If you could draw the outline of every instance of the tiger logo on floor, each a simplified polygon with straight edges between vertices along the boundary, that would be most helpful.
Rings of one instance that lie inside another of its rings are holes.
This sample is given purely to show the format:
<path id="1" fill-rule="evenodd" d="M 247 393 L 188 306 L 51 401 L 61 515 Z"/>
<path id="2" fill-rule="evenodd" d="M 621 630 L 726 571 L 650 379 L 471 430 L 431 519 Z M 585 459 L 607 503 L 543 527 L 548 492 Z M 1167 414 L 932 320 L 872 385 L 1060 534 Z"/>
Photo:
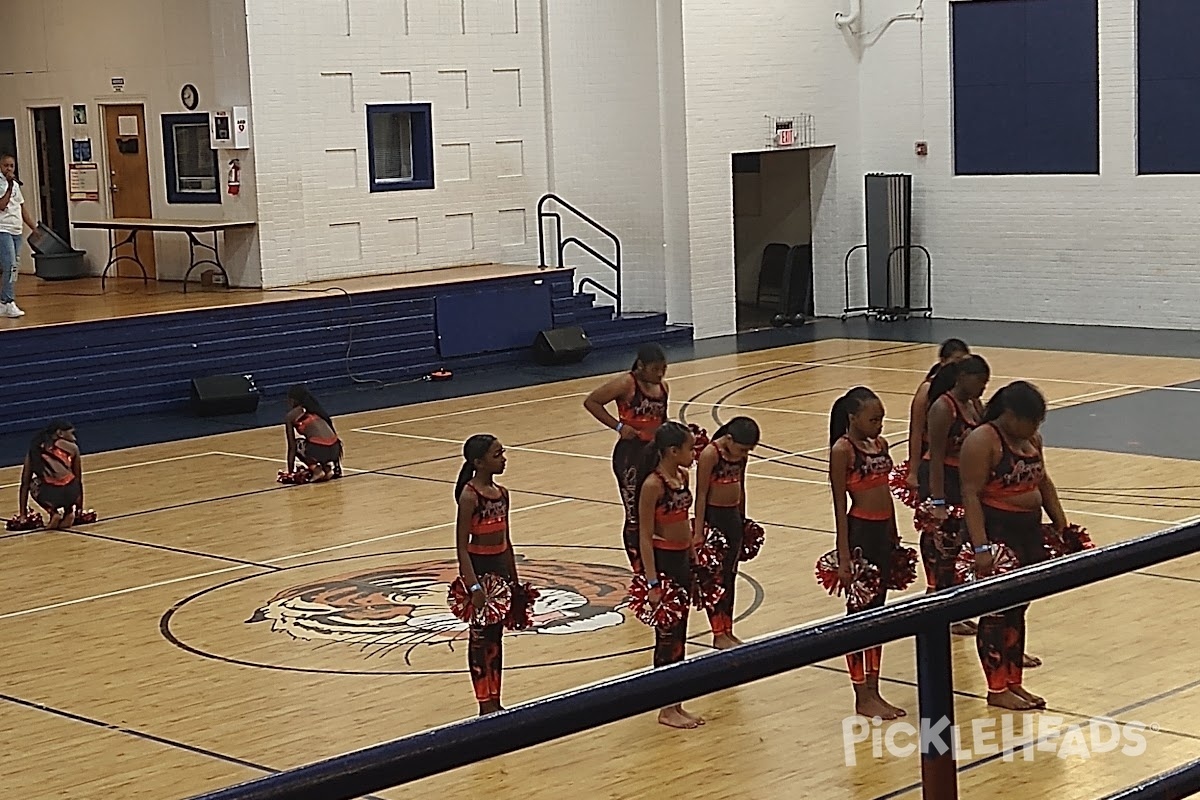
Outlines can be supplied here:
<path id="1" fill-rule="evenodd" d="M 446 600 L 450 584 L 459 576 L 458 564 L 453 561 L 430 561 L 362 570 L 286 589 L 256 610 L 246 623 L 270 622 L 272 632 L 283 632 L 299 640 L 337 642 L 358 647 L 372 655 L 383 655 L 403 647 L 410 652 L 418 645 L 447 645 L 467 638 L 467 626 L 450 613 Z M 623 624 L 630 572 L 627 567 L 587 563 L 518 559 L 520 581 L 532 583 L 541 593 L 534 605 L 533 628 L 507 635 L 567 635 L 591 632 Z"/>

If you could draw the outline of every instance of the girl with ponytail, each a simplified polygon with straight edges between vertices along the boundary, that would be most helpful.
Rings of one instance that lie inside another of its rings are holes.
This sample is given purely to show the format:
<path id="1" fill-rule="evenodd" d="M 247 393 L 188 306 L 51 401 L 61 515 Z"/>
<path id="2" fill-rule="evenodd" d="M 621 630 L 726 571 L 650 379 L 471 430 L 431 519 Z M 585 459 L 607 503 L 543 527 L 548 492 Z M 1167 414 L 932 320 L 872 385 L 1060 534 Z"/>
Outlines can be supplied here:
<path id="1" fill-rule="evenodd" d="M 760 430 L 756 422 L 748 417 L 740 416 L 721 426 L 699 456 L 697 463 L 697 483 L 693 539 L 703 543 L 705 525 L 721 530 L 728 543 L 721 566 L 721 585 L 725 590 L 719 602 L 708 613 L 713 635 L 713 648 L 724 650 L 742 643 L 733 633 L 734 590 L 743 542 L 746 513 L 745 473 L 749 453 L 759 444 Z"/>
<path id="2" fill-rule="evenodd" d="M 638 468 L 635 493 L 641 553 L 649 588 L 648 599 L 655 606 L 663 600 L 662 582 L 669 581 L 687 590 L 691 588 L 694 551 L 689 517 L 693 498 L 688 486 L 689 469 L 694 460 L 694 437 L 687 427 L 677 422 L 667 422 L 658 428 L 651 443 L 646 448 Z M 661 667 L 684 660 L 687 635 L 688 615 L 686 605 L 681 620 L 669 629 L 655 628 L 654 667 Z M 661 709 L 658 718 L 659 723 L 672 727 L 690 729 L 705 723 L 703 719 L 685 710 L 681 704 Z"/>
<path id="3" fill-rule="evenodd" d="M 341 476 L 341 460 L 343 453 L 343 446 L 335 430 L 332 418 L 306 386 L 298 384 L 288 388 L 287 399 L 289 409 L 284 419 L 287 442 L 286 473 L 293 473 L 297 458 L 311 471 L 313 482 L 323 482 Z"/>
<path id="4" fill-rule="evenodd" d="M 22 469 L 19 492 L 19 511 L 22 519 L 29 518 L 29 501 L 30 495 L 49 514 L 48 529 L 65 529 L 74 525 L 76 512 L 83 509 L 83 487 L 81 459 L 73 424 L 65 420 L 55 420 L 50 422 L 32 438 Z"/>
<path id="5" fill-rule="evenodd" d="M 1047 559 L 1041 526 L 1043 509 L 1059 535 L 1068 524 L 1054 484 L 1046 470 L 1042 439 L 1039 430 L 1046 414 L 1046 401 L 1038 389 L 1025 381 L 1017 381 L 1002 388 L 988 402 L 981 425 L 968 435 L 960 453 L 960 470 L 966 527 L 974 555 L 976 576 L 987 576 L 993 571 L 993 544 L 1003 544 L 1011 550 L 1019 566 L 1027 566 Z M 988 684 L 988 704 L 1011 710 L 1031 710 L 1046 707 L 1046 700 L 1024 689 L 1023 668 L 1040 665 L 1041 661 L 1025 653 L 1027 605 L 981 617 L 976 635 L 977 649 Z"/>
<path id="6" fill-rule="evenodd" d="M 918 470 L 928 447 L 926 415 L 929 407 L 929 391 L 933 380 L 941 369 L 970 355 L 970 348 L 962 339 L 953 338 L 943 341 L 939 348 L 938 362 L 932 366 L 914 394 L 910 407 L 909 423 L 907 471 L 907 482 L 910 488 L 918 490 L 919 484 Z"/>
<path id="7" fill-rule="evenodd" d="M 516 585 L 518 579 L 509 530 L 509 495 L 506 489 L 495 482 L 494 478 L 506 469 L 505 449 L 496 437 L 488 434 L 476 434 L 466 441 L 463 448 L 464 462 L 460 470 L 454 492 L 457 503 L 456 550 L 461 579 L 471 594 L 471 602 L 478 611 L 487 601 L 480 581 L 485 574 L 492 573 Z M 504 622 L 484 626 L 471 625 L 469 629 L 468 664 L 481 716 L 503 710 L 500 701 L 503 658 L 502 638 Z"/>
<path id="8" fill-rule="evenodd" d="M 984 410 L 980 399 L 990 377 L 990 366 L 980 355 L 970 355 L 941 369 L 930 384 L 927 423 L 927 448 L 919 469 L 919 491 L 929 513 L 940 526 L 935 530 L 921 525 L 920 550 L 927 578 L 927 592 L 949 588 L 955 584 L 955 560 L 966 537 L 960 519 L 950 517 L 949 508 L 962 508 L 962 496 L 959 470 L 960 450 L 968 435 L 983 422 Z M 951 626 L 951 632 L 960 635 L 975 635 L 977 626 L 972 622 L 959 622 Z"/>
<path id="9" fill-rule="evenodd" d="M 623 542 L 633 570 L 639 573 L 643 570 L 639 553 L 636 493 L 638 460 L 647 443 L 652 442 L 656 431 L 667 419 L 669 387 L 664 379 L 667 368 L 666 354 L 658 344 L 648 343 L 640 347 L 630 371 L 608 381 L 589 394 L 582 404 L 599 422 L 617 433 L 612 456 L 612 465 L 624 511 Z M 615 402 L 618 417 L 613 417 L 605 407 Z"/>
<path id="10" fill-rule="evenodd" d="M 880 589 L 873 601 L 860 610 L 882 607 L 885 603 L 893 552 L 899 545 L 894 509 L 888 481 L 893 465 L 887 440 L 881 436 L 885 410 L 878 396 L 867 387 L 853 388 L 834 403 L 831 411 L 829 473 L 834 505 L 839 577 L 847 591 L 853 581 L 852 565 L 855 551 L 860 551 L 862 558 L 878 568 Z M 894 719 L 905 715 L 906 711 L 882 699 L 879 688 L 882 647 L 846 655 L 856 700 L 856 713 L 871 718 Z M 847 612 L 851 612 L 848 597 Z"/>

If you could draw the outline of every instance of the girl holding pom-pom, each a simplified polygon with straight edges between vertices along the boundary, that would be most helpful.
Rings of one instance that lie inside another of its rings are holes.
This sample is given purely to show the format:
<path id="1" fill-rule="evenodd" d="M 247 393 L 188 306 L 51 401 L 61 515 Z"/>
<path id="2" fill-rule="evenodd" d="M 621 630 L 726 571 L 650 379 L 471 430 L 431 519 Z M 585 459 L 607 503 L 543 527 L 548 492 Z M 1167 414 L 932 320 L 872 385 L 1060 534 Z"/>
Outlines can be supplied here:
<path id="1" fill-rule="evenodd" d="M 885 603 L 893 552 L 899 545 L 893 501 L 888 482 L 893 465 L 887 440 L 882 437 L 884 408 L 878 396 L 868 388 L 860 386 L 852 389 L 834 403 L 831 413 L 829 475 L 834 504 L 839 576 L 848 596 L 854 579 L 853 553 L 859 551 L 863 559 L 879 570 L 879 588 L 873 600 L 860 608 L 847 607 L 848 613 L 880 607 Z M 855 712 L 870 718 L 894 719 L 906 715 L 905 711 L 881 698 L 879 687 L 882 646 L 848 655 L 847 660 L 856 699 Z"/>
<path id="2" fill-rule="evenodd" d="M 50 529 L 65 529 L 75 524 L 76 513 L 82 510 L 83 498 L 83 476 L 80 452 L 76 442 L 74 425 L 64 420 L 54 420 L 46 425 L 31 441 L 22 471 L 19 492 L 20 519 L 29 518 L 29 500 L 31 493 L 34 500 L 48 512 L 49 518 L 46 527 Z"/>
<path id="3" fill-rule="evenodd" d="M 509 533 L 509 496 L 507 490 L 495 482 L 495 476 L 504 472 L 506 464 L 504 448 L 496 436 L 478 433 L 467 440 L 463 449 L 464 461 L 455 488 L 455 498 L 457 502 L 456 547 L 461 579 L 470 593 L 471 604 L 480 613 L 488 601 L 482 581 L 486 574 L 491 573 L 514 585 L 517 580 L 516 564 Z M 503 659 L 502 638 L 504 624 L 503 620 L 485 625 L 471 623 L 469 630 L 468 663 L 481 716 L 502 710 L 500 700 Z"/>
<path id="4" fill-rule="evenodd" d="M 694 436 L 687 427 L 677 422 L 667 422 L 658 428 L 651 443 L 646 448 L 637 472 L 636 496 L 641 555 L 644 564 L 649 603 L 656 606 L 664 600 L 664 580 L 673 583 L 672 589 L 682 588 L 685 593 L 691 585 L 692 533 L 689 517 L 693 501 L 688 485 L 689 470 L 694 460 Z M 689 612 L 685 601 L 680 620 L 667 629 L 657 628 L 653 662 L 656 668 L 684 660 Z M 680 704 L 659 710 L 658 721 L 666 726 L 689 729 L 705 723 L 703 719 L 688 712 Z"/>
<path id="5" fill-rule="evenodd" d="M 759 443 L 760 428 L 752 418 L 742 416 L 735 418 L 719 428 L 698 456 L 694 541 L 698 544 L 704 541 L 706 525 L 723 532 L 727 546 L 721 561 L 721 585 L 724 591 L 722 597 L 708 613 L 713 635 L 713 646 L 717 649 L 726 649 L 742 644 L 733 634 L 734 589 L 741 552 L 746 513 L 745 471 L 749 454 Z"/>
<path id="6" fill-rule="evenodd" d="M 1004 545 L 1012 551 L 1020 567 L 1046 560 L 1041 523 L 1043 508 L 1047 512 L 1056 531 L 1060 532 L 1068 525 L 1055 487 L 1046 471 L 1040 427 L 1046 415 L 1046 401 L 1038 389 L 1025 381 L 1018 381 L 1001 388 L 988 402 L 981 425 L 969 435 L 961 448 L 960 471 L 966 525 L 974 555 L 976 576 L 985 577 L 993 570 L 992 544 Z M 1047 701 L 1023 689 L 1023 667 L 1039 665 L 1040 661 L 1025 654 L 1027 604 L 980 618 L 976 638 L 978 651 L 988 684 L 988 704 L 1012 710 L 1044 708 Z"/>
<path id="7" fill-rule="evenodd" d="M 287 398 L 289 409 L 284 419 L 287 441 L 286 474 L 294 474 L 296 459 L 300 460 L 311 472 L 313 482 L 322 482 L 340 476 L 343 445 L 334 428 L 331 416 L 304 385 L 294 385 L 288 389 Z"/>
<path id="8" fill-rule="evenodd" d="M 965 358 L 971 354 L 968 346 L 962 339 L 953 338 L 943 341 L 939 348 L 938 362 L 932 366 L 915 392 L 910 406 L 907 467 L 907 486 L 914 491 L 918 490 L 922 477 L 922 466 L 928 468 L 925 458 L 928 446 L 927 417 L 929 406 L 929 390 L 935 377 L 942 368 Z"/>

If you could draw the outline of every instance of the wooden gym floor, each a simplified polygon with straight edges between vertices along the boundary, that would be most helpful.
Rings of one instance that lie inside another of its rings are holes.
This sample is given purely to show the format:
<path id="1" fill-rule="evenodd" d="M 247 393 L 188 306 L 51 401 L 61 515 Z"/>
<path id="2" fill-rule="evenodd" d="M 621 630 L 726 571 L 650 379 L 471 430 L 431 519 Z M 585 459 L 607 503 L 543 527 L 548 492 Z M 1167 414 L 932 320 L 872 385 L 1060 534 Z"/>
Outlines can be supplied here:
<path id="1" fill-rule="evenodd" d="M 447 617 L 444 588 L 453 575 L 451 488 L 463 439 L 474 432 L 492 431 L 508 445 L 513 534 L 526 577 L 548 590 L 536 633 L 506 636 L 505 702 L 511 705 L 648 666 L 651 631 L 622 610 L 629 569 L 619 544 L 620 512 L 608 459 L 613 440 L 580 407 L 595 378 L 338 418 L 347 448 L 345 479 L 321 486 L 283 487 L 274 482 L 285 444 L 278 427 L 85 456 L 87 500 L 102 521 L 71 532 L 0 536 L 6 590 L 0 595 L 0 648 L 5 655 L 0 711 L 6 798 L 181 798 L 461 719 L 474 712 L 461 631 Z M 919 757 L 874 757 L 868 742 L 851 749 L 857 764 L 848 767 L 841 729 L 853 706 L 843 658 L 690 703 L 709 723 L 696 731 L 669 731 L 647 715 L 378 795 L 382 797 L 559 798 L 572 789 L 596 798 L 919 798 Z M 1049 698 L 1046 731 L 1104 716 L 1151 725 L 1144 754 L 1057 755 L 1055 738 L 1032 758 L 964 757 L 960 782 L 966 797 L 1010 796 L 1017 787 L 1058 800 L 1096 797 L 1189 760 L 1200 748 L 1200 681 L 1196 680 L 1199 556 L 1039 602 L 1031 608 L 1029 648 L 1047 663 L 1027 674 L 1027 686 Z M 749 477 L 749 511 L 769 532 L 762 555 L 742 567 L 737 632 L 746 640 L 842 613 L 841 600 L 827 597 L 812 578 L 814 561 L 834 543 L 824 463 L 829 406 L 846 388 L 863 382 L 882 394 L 889 414 L 884 434 L 902 443 L 909 395 L 933 358 L 929 345 L 831 340 L 672 365 L 672 414 L 708 428 L 740 412 L 756 416 L 765 434 Z M 1102 545 L 1160 529 L 1199 515 L 1200 461 L 1053 448 L 1047 459 L 1071 517 Z M 1200 360 L 981 348 L 995 372 L 989 392 L 1016 377 L 1031 379 L 1058 408 L 1200 380 Z M 954 639 L 957 713 L 965 747 L 974 747 L 971 721 L 999 718 L 987 709 L 973 639 Z M 885 695 L 916 715 L 914 645 L 907 640 L 884 650 Z M 692 613 L 693 656 L 709 651 L 706 620 Z M 2 474 L 4 508 L 16 508 L 16 467 Z"/>

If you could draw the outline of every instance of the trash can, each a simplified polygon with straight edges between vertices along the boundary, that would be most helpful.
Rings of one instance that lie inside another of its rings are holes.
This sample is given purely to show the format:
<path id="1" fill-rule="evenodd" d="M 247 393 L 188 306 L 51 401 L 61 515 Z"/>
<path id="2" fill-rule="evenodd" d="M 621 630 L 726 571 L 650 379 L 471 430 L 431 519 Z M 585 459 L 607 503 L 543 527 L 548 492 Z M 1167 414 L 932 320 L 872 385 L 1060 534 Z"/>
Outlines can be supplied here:
<path id="1" fill-rule="evenodd" d="M 28 238 L 35 262 L 35 274 L 40 278 L 46 280 L 66 280 L 86 277 L 88 273 L 85 261 L 86 251 L 76 250 L 56 233 L 40 222 L 38 227 Z"/>

